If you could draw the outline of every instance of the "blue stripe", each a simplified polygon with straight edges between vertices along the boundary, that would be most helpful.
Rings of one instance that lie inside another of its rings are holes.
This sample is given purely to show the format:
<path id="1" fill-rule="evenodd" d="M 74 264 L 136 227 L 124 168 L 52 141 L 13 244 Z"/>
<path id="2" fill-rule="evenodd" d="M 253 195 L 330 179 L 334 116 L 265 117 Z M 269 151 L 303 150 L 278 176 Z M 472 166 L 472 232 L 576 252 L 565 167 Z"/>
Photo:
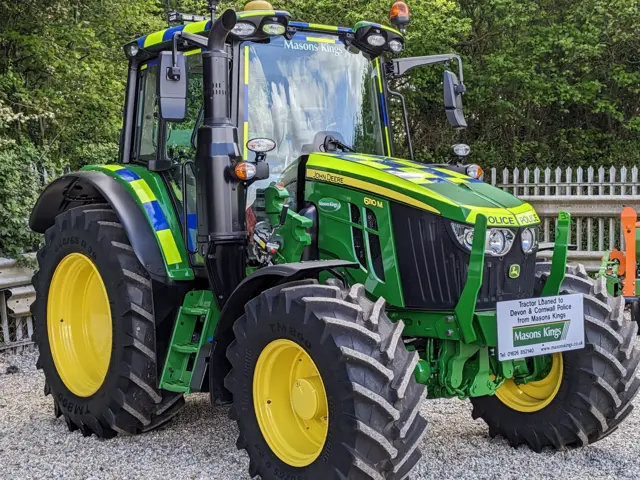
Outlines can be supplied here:
<path id="1" fill-rule="evenodd" d="M 161 209 L 159 202 L 156 200 L 142 204 L 150 220 L 151 220 L 154 230 L 157 231 L 169 229 L 168 223 Z"/>
<path id="2" fill-rule="evenodd" d="M 338 31 L 344 33 L 351 33 L 352 31 L 352 29 L 348 27 L 338 27 Z"/>
<path id="3" fill-rule="evenodd" d="M 397 162 L 394 160 L 390 158 L 385 158 L 385 159 L 379 162 L 380 163 L 386 166 L 399 169 L 402 168 L 407 168 L 407 165 Z"/>
<path id="4" fill-rule="evenodd" d="M 189 230 L 190 229 L 197 229 L 197 213 L 190 213 L 187 216 L 188 222 L 187 222 Z"/>
<path id="5" fill-rule="evenodd" d="M 168 29 L 164 32 L 162 41 L 164 42 L 172 40 L 173 34 L 176 32 L 181 31 L 184 29 L 185 25 L 179 25 Z"/>
<path id="6" fill-rule="evenodd" d="M 386 108 L 384 95 L 381 91 L 380 96 L 381 104 L 384 126 L 388 126 Z"/>
<path id="7" fill-rule="evenodd" d="M 309 24 L 305 22 L 291 21 L 289 23 L 290 27 L 291 26 L 299 28 L 309 28 Z"/>
<path id="8" fill-rule="evenodd" d="M 433 169 L 435 168 L 429 167 L 425 167 L 425 170 L 429 173 L 434 175 L 440 178 L 445 179 L 454 178 L 454 176 L 444 172 Z"/>
<path id="9" fill-rule="evenodd" d="M 121 169 L 114 172 L 116 173 L 121 177 L 128 182 L 141 179 L 142 178 L 132 171 L 127 169 Z"/>

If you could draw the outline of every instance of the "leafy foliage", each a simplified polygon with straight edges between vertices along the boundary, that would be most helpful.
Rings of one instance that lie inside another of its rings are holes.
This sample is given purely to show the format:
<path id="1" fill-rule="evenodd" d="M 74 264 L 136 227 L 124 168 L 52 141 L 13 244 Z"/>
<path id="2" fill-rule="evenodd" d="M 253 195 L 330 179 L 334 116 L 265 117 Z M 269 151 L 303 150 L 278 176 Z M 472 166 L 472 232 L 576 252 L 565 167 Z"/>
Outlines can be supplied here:
<path id="1" fill-rule="evenodd" d="M 421 68 L 392 84 L 406 96 L 417 159 L 435 162 L 449 157 L 451 144 L 461 140 L 472 146 L 474 160 L 486 167 L 503 167 L 523 163 L 541 165 L 640 164 L 640 11 L 637 0 L 409 0 L 412 16 L 405 56 L 459 52 L 465 63 L 465 110 L 470 128 L 460 133 L 447 126 L 442 106 L 442 67 Z M 121 46 L 135 37 L 164 28 L 165 0 L 0 0 L 0 257 L 31 249 L 37 240 L 27 229 L 27 217 L 43 183 L 39 173 L 45 168 L 54 171 L 116 159 L 127 66 Z M 385 21 L 391 2 L 316 0 L 290 0 L 284 3 L 273 0 L 274 7 L 287 9 L 295 19 L 316 23 L 352 25 L 359 20 Z M 184 12 L 207 13 L 205 0 L 172 0 L 168 3 Z M 400 109 L 391 104 L 399 153 L 406 155 Z M 240 10 L 245 2 L 222 2 L 220 10 L 231 6 Z"/>

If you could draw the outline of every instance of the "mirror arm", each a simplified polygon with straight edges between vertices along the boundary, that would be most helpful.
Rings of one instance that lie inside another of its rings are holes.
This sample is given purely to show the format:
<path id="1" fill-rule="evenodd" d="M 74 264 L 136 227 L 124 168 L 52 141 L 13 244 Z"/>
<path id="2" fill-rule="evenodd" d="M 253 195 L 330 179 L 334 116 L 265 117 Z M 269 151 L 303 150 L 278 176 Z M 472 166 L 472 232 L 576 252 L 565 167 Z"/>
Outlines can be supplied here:
<path id="1" fill-rule="evenodd" d="M 184 40 L 191 44 L 201 48 L 207 48 L 208 44 L 208 39 L 202 35 L 194 34 L 182 31 L 174 33 L 174 39 L 178 34 Z"/>
<path id="2" fill-rule="evenodd" d="M 407 141 L 407 144 L 409 152 L 410 160 L 415 162 L 411 135 L 409 125 L 408 115 L 404 96 L 400 93 L 389 88 L 387 88 L 388 93 L 393 96 L 399 98 L 402 106 L 403 119 Z"/>
<path id="3" fill-rule="evenodd" d="M 408 71 L 416 67 L 448 62 L 452 60 L 456 60 L 458 64 L 460 85 L 463 85 L 463 73 L 462 62 L 460 56 L 455 54 L 439 54 L 441 55 L 436 55 L 416 57 L 409 58 L 395 59 L 390 62 L 390 68 L 387 68 L 388 77 L 395 77 L 404 75 Z"/>
<path id="4" fill-rule="evenodd" d="M 202 48 L 206 48 L 208 43 L 206 37 L 181 31 L 176 31 L 172 37 L 172 66 L 169 70 L 168 74 L 168 78 L 175 81 L 180 79 L 181 72 L 179 67 L 177 58 L 178 50 L 178 40 L 183 39 L 188 43 Z"/>

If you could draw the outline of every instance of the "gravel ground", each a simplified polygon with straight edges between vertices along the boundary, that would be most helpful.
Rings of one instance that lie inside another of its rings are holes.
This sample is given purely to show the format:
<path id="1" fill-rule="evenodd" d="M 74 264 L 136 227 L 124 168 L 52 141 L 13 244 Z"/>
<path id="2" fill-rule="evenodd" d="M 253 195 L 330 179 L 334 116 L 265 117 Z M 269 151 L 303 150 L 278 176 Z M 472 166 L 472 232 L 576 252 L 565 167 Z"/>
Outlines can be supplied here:
<path id="1" fill-rule="evenodd" d="M 238 428 L 227 418 L 227 408 L 212 409 L 207 395 L 197 394 L 188 397 L 185 409 L 166 428 L 136 437 L 118 437 L 107 441 L 99 440 L 94 436 L 84 439 L 78 430 L 70 434 L 62 418 L 54 418 L 51 397 L 43 396 L 44 376 L 35 369 L 36 354 L 14 355 L 0 355 L 0 478 L 131 479 L 135 478 L 164 479 L 197 479 L 204 478 L 220 480 L 248 478 L 248 458 L 234 447 Z M 503 439 L 489 439 L 484 422 L 471 420 L 470 403 L 453 399 L 428 401 L 422 411 L 429 422 L 429 432 L 422 446 L 423 458 L 412 475 L 413 479 L 496 478 L 505 479 L 528 478 L 598 479 L 607 478 L 640 478 L 640 400 L 636 400 L 636 409 L 614 434 L 587 448 L 537 454 L 524 447 L 513 449 Z M 18 367 L 18 373 L 5 374 L 9 366 Z"/>

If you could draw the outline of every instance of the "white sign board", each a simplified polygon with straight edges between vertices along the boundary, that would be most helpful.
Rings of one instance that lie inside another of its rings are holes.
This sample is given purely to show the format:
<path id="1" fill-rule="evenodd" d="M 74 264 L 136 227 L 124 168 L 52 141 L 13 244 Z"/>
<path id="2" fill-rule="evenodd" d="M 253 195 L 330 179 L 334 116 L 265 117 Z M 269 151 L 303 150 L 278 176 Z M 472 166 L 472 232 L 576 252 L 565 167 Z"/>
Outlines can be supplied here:
<path id="1" fill-rule="evenodd" d="M 582 294 L 572 294 L 501 302 L 497 302 L 498 354 L 501 361 L 555 353 L 565 351 L 584 348 L 584 329 L 583 298 Z"/>

